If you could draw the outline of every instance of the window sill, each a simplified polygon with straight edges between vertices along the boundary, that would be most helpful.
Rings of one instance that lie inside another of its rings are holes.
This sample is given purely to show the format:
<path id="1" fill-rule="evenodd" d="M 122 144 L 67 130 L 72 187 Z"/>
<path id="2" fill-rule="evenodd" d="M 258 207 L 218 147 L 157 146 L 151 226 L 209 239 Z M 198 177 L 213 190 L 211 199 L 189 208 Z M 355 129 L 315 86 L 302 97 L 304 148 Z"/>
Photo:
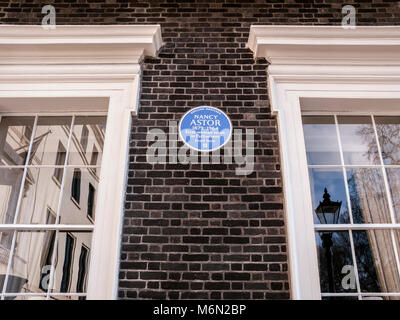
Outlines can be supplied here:
<path id="1" fill-rule="evenodd" d="M 80 211 L 81 209 L 80 204 L 75 200 L 76 199 L 71 196 L 70 199 L 75 205 Z"/>

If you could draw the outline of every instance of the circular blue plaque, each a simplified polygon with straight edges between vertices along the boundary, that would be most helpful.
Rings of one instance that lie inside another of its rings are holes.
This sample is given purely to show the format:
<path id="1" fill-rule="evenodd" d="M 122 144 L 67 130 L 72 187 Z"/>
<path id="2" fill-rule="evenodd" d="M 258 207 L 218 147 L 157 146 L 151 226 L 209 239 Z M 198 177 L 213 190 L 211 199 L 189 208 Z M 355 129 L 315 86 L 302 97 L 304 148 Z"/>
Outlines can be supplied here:
<path id="1" fill-rule="evenodd" d="M 232 135 L 232 125 L 230 120 L 226 114 L 217 108 L 206 106 L 193 108 L 182 117 L 178 128 L 180 137 L 183 142 L 190 147 L 198 151 L 214 151 L 224 146 L 228 142 Z"/>

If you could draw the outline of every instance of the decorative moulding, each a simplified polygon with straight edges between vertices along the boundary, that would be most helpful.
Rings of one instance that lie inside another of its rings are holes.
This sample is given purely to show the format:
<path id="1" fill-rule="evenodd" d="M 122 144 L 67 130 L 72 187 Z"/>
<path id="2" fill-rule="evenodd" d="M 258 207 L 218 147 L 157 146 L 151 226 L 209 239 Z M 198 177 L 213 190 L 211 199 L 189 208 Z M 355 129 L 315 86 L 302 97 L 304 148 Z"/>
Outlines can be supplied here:
<path id="1" fill-rule="evenodd" d="M 247 45 L 254 53 L 255 57 L 264 57 L 272 64 L 349 65 L 377 64 L 382 65 L 400 65 L 400 26 L 362 26 L 355 29 L 345 29 L 339 26 L 286 26 L 253 25 L 250 30 L 249 39 Z"/>
<path id="2" fill-rule="evenodd" d="M 0 82 L 10 82 L 22 83 L 27 81 L 44 82 L 51 80 L 57 82 L 80 82 L 84 81 L 97 82 L 112 82 L 121 84 L 129 87 L 132 102 L 131 109 L 137 112 L 137 96 L 139 89 L 141 68 L 140 63 L 143 56 L 154 56 L 162 45 L 161 29 L 159 25 L 60 25 L 53 29 L 45 29 L 39 25 L 0 25 Z"/>

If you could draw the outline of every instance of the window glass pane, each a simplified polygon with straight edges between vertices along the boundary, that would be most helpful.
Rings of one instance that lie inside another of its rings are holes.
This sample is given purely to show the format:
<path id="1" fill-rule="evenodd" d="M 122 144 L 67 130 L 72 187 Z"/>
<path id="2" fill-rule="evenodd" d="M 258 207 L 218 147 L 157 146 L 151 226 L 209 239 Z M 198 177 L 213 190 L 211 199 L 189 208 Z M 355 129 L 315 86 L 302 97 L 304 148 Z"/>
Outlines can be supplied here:
<path id="1" fill-rule="evenodd" d="M 31 152 L 30 160 L 30 164 L 48 164 L 55 165 L 57 161 L 57 156 L 59 144 L 61 142 L 63 146 L 67 146 L 72 118 L 73 117 L 61 116 L 57 117 L 53 116 L 46 117 L 48 116 L 41 117 L 39 116 L 36 130 Z"/>
<path id="2" fill-rule="evenodd" d="M 10 255 L 10 251 L 12 239 L 15 232 L 9 231 L 5 232 L 0 232 L 0 295 L 3 291 L 3 287 L 7 270 Z"/>
<path id="3" fill-rule="evenodd" d="M 384 164 L 389 165 L 399 165 L 400 163 L 400 117 L 389 116 L 391 117 L 375 117 L 375 122 L 383 159 Z"/>
<path id="4" fill-rule="evenodd" d="M 94 224 L 95 210 L 96 193 L 99 181 L 96 174 L 92 168 L 80 168 L 80 184 L 78 197 L 79 199 L 79 204 L 71 193 L 74 179 L 74 171 L 76 177 L 76 169 L 72 168 L 68 168 L 66 171 L 66 176 L 60 212 L 60 224 Z M 89 196 L 90 185 L 92 185 L 94 194 L 94 199 L 93 203 L 90 203 L 91 199 Z M 88 209 L 92 207 L 92 216 L 88 216 Z M 76 186 L 73 190 L 77 190 Z M 77 185 L 76 179 L 75 182 Z"/>
<path id="5" fill-rule="evenodd" d="M 75 169 L 73 173 L 71 188 L 71 198 L 75 201 L 78 206 L 80 202 L 81 184 L 81 170 L 79 169 Z"/>
<path id="6" fill-rule="evenodd" d="M 330 296 L 325 296 L 320 300 L 359 300 L 358 297 L 359 296 L 332 296 L 334 297 Z"/>
<path id="7" fill-rule="evenodd" d="M 73 260 L 74 253 L 75 247 L 75 237 L 74 237 L 69 233 L 66 234 L 65 243 L 64 260 L 62 272 L 62 278 L 60 286 L 60 291 L 63 292 L 67 292 L 69 288 L 70 284 Z"/>
<path id="8" fill-rule="evenodd" d="M 335 122 L 333 116 L 303 116 L 303 127 L 308 163 L 310 165 L 327 165 L 340 164 L 340 156 Z"/>
<path id="9" fill-rule="evenodd" d="M 62 300 L 60 301 L 67 300 L 85 300 L 86 298 L 85 296 L 73 295 L 67 296 L 69 295 L 50 295 L 50 300 Z"/>
<path id="10" fill-rule="evenodd" d="M 379 300 L 377 301 L 382 300 L 399 300 L 400 298 L 400 296 L 395 297 L 391 296 L 377 296 L 373 295 L 375 296 L 364 296 L 363 295 L 362 300 Z"/>
<path id="11" fill-rule="evenodd" d="M 54 175 L 54 168 L 48 167 L 35 168 L 34 166 L 27 169 L 27 173 L 24 185 L 24 194 L 21 201 L 20 211 L 18 219 L 18 223 L 25 224 L 44 224 L 48 223 L 48 211 L 52 212 L 56 215 L 59 203 L 60 191 L 60 186 Z"/>
<path id="12" fill-rule="evenodd" d="M 392 244 L 391 231 L 389 230 L 370 230 L 366 231 L 353 231 L 353 235 L 360 285 L 361 292 L 400 292 L 400 282 L 399 275 L 396 264 L 396 260 Z"/>
<path id="13" fill-rule="evenodd" d="M 371 118 L 367 116 L 361 116 L 357 117 L 353 116 L 338 116 L 339 130 L 341 138 L 344 162 L 346 164 L 352 165 L 363 164 L 378 164 L 380 163 L 376 140 Z"/>
<path id="14" fill-rule="evenodd" d="M 75 118 L 73 133 L 73 138 L 71 142 L 69 158 L 68 164 L 85 165 L 92 165 L 92 153 L 97 151 L 96 161 L 95 165 L 101 165 L 101 158 L 103 150 L 106 126 L 106 117 L 102 116 L 80 116 Z"/>
<path id="15" fill-rule="evenodd" d="M 383 179 L 382 170 L 377 168 L 360 168 L 356 169 L 347 169 L 347 175 L 349 190 L 353 219 L 354 223 L 390 223 L 391 221 L 386 192 Z"/>
<path id="16" fill-rule="evenodd" d="M 99 155 L 99 154 L 95 145 L 94 144 L 91 156 L 90 165 L 95 166 L 95 165 L 99 165 L 98 159 Z"/>
<path id="17" fill-rule="evenodd" d="M 324 201 L 324 193 L 325 187 L 329 194 L 331 202 L 341 202 L 340 209 L 338 213 L 337 223 L 350 223 L 346 198 L 346 194 L 343 173 L 342 169 L 327 169 L 313 168 L 309 170 L 313 208 L 314 223 L 318 224 L 322 222 L 316 213 L 318 206 L 319 208 L 320 202 Z M 325 223 L 323 219 L 322 223 Z"/>
<path id="18" fill-rule="evenodd" d="M 46 263 L 47 255 L 47 246 L 52 236 L 53 231 L 38 231 L 34 232 L 17 232 L 15 250 L 12 259 L 6 292 L 11 293 L 45 293 L 48 287 L 51 264 Z"/>
<path id="19" fill-rule="evenodd" d="M 31 135 L 34 123 L 34 117 L 2 117 L 0 124 L 0 165 L 25 165 L 26 157 L 29 147 L 30 141 L 29 139 Z"/>
<path id="20" fill-rule="evenodd" d="M 55 275 L 53 293 L 65 292 L 76 293 L 79 277 L 83 280 L 83 286 L 85 289 L 87 276 L 89 271 L 89 256 L 88 254 L 86 268 L 79 273 L 80 265 L 81 249 L 83 245 L 85 247 L 90 251 L 91 246 L 92 234 L 91 232 L 60 232 L 56 255 L 58 259 L 55 265 Z"/>
<path id="21" fill-rule="evenodd" d="M 86 290 L 87 276 L 88 264 L 89 254 L 89 250 L 86 246 L 82 246 L 79 258 L 79 266 L 77 283 L 76 292 L 85 292 Z"/>
<path id="22" fill-rule="evenodd" d="M 81 133 L 81 136 L 80 143 L 83 151 L 85 154 L 87 146 L 88 142 L 88 138 L 89 132 L 88 127 L 85 125 L 83 125 Z"/>
<path id="23" fill-rule="evenodd" d="M 395 219 L 397 223 L 400 223 L 400 169 L 398 168 L 386 168 L 386 170 L 389 186 L 390 191 L 395 215 Z"/>
<path id="24" fill-rule="evenodd" d="M 14 221 L 17 204 L 24 170 L 21 168 L 6 168 L 2 167 L 4 168 L 0 168 L 0 224 L 6 224 L 13 223 Z"/>
<path id="25" fill-rule="evenodd" d="M 44 293 L 40 294 L 24 295 L 15 296 L 17 295 L 11 294 L 6 294 L 5 296 L 5 300 L 11 299 L 20 301 L 21 300 L 46 300 L 46 294 Z"/>
<path id="26" fill-rule="evenodd" d="M 59 143 L 57 152 L 55 165 L 59 166 L 63 166 L 65 165 L 66 155 L 66 150 L 62 143 L 60 141 Z M 61 185 L 64 168 L 62 167 L 56 167 L 54 170 L 54 177 L 57 182 Z"/>
<path id="27" fill-rule="evenodd" d="M 96 194 L 94 186 L 90 183 L 89 184 L 88 196 L 87 205 L 87 212 L 88 216 L 92 219 L 94 219 L 95 201 L 95 196 Z"/>
<path id="28" fill-rule="evenodd" d="M 339 232 L 316 232 L 316 238 L 317 250 L 319 265 L 321 292 L 331 293 L 352 292 L 356 292 L 356 284 L 355 279 L 351 277 L 354 273 L 349 234 L 347 231 Z"/>

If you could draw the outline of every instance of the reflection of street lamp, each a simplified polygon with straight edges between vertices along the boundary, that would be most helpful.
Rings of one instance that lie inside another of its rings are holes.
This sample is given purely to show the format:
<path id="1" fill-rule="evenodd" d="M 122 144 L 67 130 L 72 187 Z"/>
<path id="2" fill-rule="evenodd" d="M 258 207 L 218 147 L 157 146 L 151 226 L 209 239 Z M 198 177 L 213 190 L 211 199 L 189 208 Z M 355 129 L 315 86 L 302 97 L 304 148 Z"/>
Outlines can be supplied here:
<path id="1" fill-rule="evenodd" d="M 330 200 L 330 195 L 325 187 L 324 192 L 323 201 L 319 203 L 318 207 L 314 210 L 321 224 L 337 224 L 339 219 L 340 214 L 340 210 L 342 202 L 340 201 L 335 202 Z M 332 239 L 332 232 L 324 232 L 321 237 L 322 239 L 322 245 L 325 249 L 325 253 L 328 270 L 329 292 L 334 292 L 334 284 L 332 262 L 332 255 L 331 248 L 333 244 Z"/>

